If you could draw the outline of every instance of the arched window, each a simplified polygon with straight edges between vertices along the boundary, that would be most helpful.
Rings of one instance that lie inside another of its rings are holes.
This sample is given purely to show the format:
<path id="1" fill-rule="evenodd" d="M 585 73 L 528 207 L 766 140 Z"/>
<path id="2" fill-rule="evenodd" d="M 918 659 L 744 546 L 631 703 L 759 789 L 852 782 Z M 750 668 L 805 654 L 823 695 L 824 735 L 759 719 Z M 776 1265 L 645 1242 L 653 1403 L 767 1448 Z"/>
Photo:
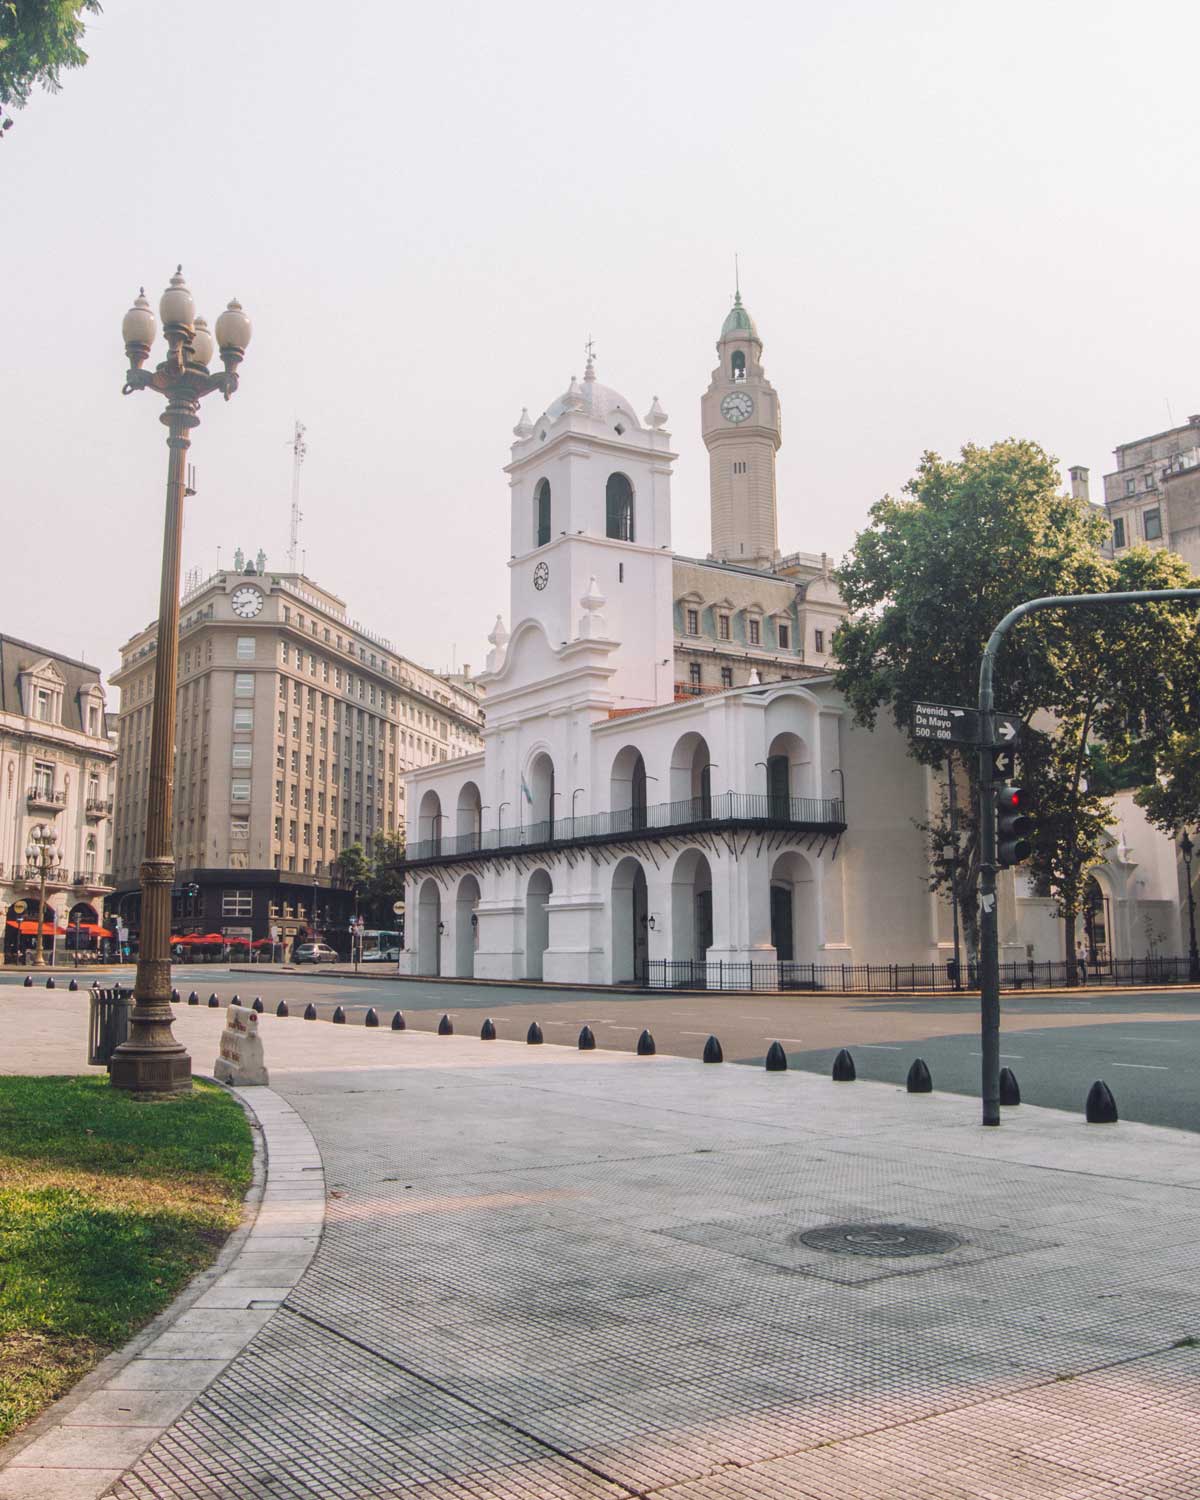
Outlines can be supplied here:
<path id="1" fill-rule="evenodd" d="M 535 546 L 540 547 L 545 545 L 550 541 L 551 527 L 551 489 L 548 479 L 542 478 L 535 488 L 534 508 L 535 512 Z"/>
<path id="2" fill-rule="evenodd" d="M 735 350 L 731 357 L 731 378 L 735 381 L 741 381 L 746 378 L 745 363 L 745 355 L 743 351 Z"/>
<path id="3" fill-rule="evenodd" d="M 606 536 L 613 539 L 631 541 L 635 540 L 633 493 L 628 477 L 619 473 L 609 475 L 606 488 Z"/>

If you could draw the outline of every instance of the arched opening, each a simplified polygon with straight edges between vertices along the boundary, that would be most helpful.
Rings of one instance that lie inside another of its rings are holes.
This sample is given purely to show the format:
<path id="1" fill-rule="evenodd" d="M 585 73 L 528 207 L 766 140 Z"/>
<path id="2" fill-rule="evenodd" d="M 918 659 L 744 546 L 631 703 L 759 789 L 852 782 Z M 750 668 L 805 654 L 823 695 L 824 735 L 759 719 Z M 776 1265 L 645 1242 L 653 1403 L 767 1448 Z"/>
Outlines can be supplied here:
<path id="1" fill-rule="evenodd" d="M 31 959 L 37 945 L 37 927 L 40 905 L 38 898 L 29 897 L 14 902 L 9 906 L 5 925 L 4 952 L 15 959 L 23 953 Z M 47 955 L 52 949 L 57 915 L 52 906 L 47 902 L 43 925 L 42 948 Z"/>
<path id="2" fill-rule="evenodd" d="M 440 899 L 440 891 L 436 881 L 428 878 L 421 886 L 418 899 L 418 935 L 417 966 L 418 974 L 436 976 L 441 974 L 441 929 L 442 925 Z"/>
<path id="3" fill-rule="evenodd" d="M 554 816 L 556 795 L 554 765 L 550 755 L 540 751 L 529 764 L 522 789 L 527 819 L 526 842 L 535 843 L 545 842 L 553 838 L 552 821 Z"/>
<path id="4" fill-rule="evenodd" d="M 610 807 L 613 814 L 625 814 L 624 818 L 613 818 L 614 832 L 644 829 L 647 823 L 647 784 L 649 780 L 641 752 L 635 746 L 624 746 L 613 762 L 610 783 Z"/>
<path id="5" fill-rule="evenodd" d="M 606 486 L 606 537 L 633 542 L 635 538 L 633 490 L 629 479 L 622 473 L 614 473 L 609 476 Z"/>
<path id="6" fill-rule="evenodd" d="M 713 940 L 712 921 L 712 878 L 711 867 L 705 854 L 698 849 L 689 849 L 679 856 L 673 873 L 671 899 L 672 959 L 680 964 L 704 965 Z M 690 978 L 702 984 L 704 972 L 702 968 L 698 974 L 693 973 Z"/>
<path id="7" fill-rule="evenodd" d="M 814 878 L 812 868 L 805 856 L 797 851 L 790 851 L 780 855 L 773 866 L 770 879 L 771 941 L 780 963 L 810 964 L 814 962 L 817 937 Z"/>
<path id="8" fill-rule="evenodd" d="M 468 875 L 461 880 L 456 894 L 455 913 L 455 973 L 457 977 L 474 978 L 474 962 L 478 941 L 477 908 L 480 898 L 480 888 L 474 876 Z"/>
<path id="9" fill-rule="evenodd" d="M 99 945 L 99 931 L 100 925 L 95 907 L 89 902 L 80 901 L 74 904 L 69 910 L 66 923 L 65 947 L 73 951 L 96 950 Z"/>
<path id="10" fill-rule="evenodd" d="M 712 764 L 709 748 L 704 737 L 697 732 L 689 732 L 676 743 L 670 763 L 670 799 L 681 815 L 671 821 L 699 821 L 712 818 Z M 689 808 L 678 808 L 678 804 L 687 802 L 693 805 Z"/>
<path id="11" fill-rule="evenodd" d="M 735 381 L 746 380 L 746 363 L 744 351 L 736 350 L 732 354 L 730 364 L 731 378 Z"/>
<path id="12" fill-rule="evenodd" d="M 646 970 L 648 931 L 648 901 L 646 877 L 640 862 L 630 855 L 620 861 L 614 871 L 611 896 L 612 951 L 612 982 L 616 984 L 641 982 Z"/>
<path id="13" fill-rule="evenodd" d="M 418 843 L 430 846 L 429 853 L 440 854 L 444 820 L 439 795 L 431 789 L 426 791 L 422 796 L 418 812 Z"/>
<path id="14" fill-rule="evenodd" d="M 531 876 L 526 893 L 525 977 L 534 980 L 542 980 L 544 955 L 549 943 L 549 914 L 547 904 L 553 889 L 551 878 L 545 870 L 539 869 Z"/>
<path id="15" fill-rule="evenodd" d="M 534 502 L 534 546 L 539 547 L 548 544 L 551 534 L 551 489 L 548 479 L 542 478 L 535 487 Z"/>
<path id="16" fill-rule="evenodd" d="M 1108 899 L 1095 875 L 1089 875 L 1085 883 L 1083 911 L 1082 915 L 1083 937 L 1090 968 L 1107 967 L 1113 958 L 1111 908 Z"/>
<path id="17" fill-rule="evenodd" d="M 478 786 L 472 781 L 468 781 L 460 788 L 457 799 L 455 832 L 457 837 L 456 848 L 458 852 L 478 847 L 482 828 L 482 806 Z"/>
<path id="18" fill-rule="evenodd" d="M 794 733 L 786 732 L 775 736 L 770 745 L 767 758 L 767 794 L 769 801 L 768 816 L 787 821 L 792 814 L 792 800 L 809 795 L 808 781 L 810 766 L 809 753 L 804 741 Z"/>

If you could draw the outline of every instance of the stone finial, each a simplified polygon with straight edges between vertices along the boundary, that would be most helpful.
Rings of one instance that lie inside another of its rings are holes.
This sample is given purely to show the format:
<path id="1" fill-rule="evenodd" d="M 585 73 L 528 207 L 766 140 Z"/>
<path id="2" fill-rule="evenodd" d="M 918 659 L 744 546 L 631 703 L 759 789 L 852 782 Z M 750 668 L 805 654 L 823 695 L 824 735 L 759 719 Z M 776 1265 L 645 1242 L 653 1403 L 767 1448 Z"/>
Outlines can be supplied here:
<path id="1" fill-rule="evenodd" d="M 533 427 L 527 408 L 523 406 L 518 422 L 512 430 L 517 439 L 525 439 L 532 435 Z"/>
<path id="2" fill-rule="evenodd" d="M 761 685 L 761 679 L 757 668 L 753 668 L 750 673 L 748 681 L 748 685 L 753 686 Z"/>
<path id="3" fill-rule="evenodd" d="M 663 428 L 667 422 L 668 418 L 656 395 L 653 399 L 651 406 L 644 419 L 647 425 L 656 430 Z"/>
<path id="4" fill-rule="evenodd" d="M 586 404 L 585 393 L 576 376 L 573 374 L 564 399 L 564 409 L 568 412 L 577 412 L 585 410 Z"/>
<path id="5" fill-rule="evenodd" d="M 580 621 L 579 634 L 581 639 L 607 639 L 607 621 L 602 612 L 607 600 L 600 590 L 595 575 L 590 577 L 587 590 L 579 601 L 584 611 Z"/>

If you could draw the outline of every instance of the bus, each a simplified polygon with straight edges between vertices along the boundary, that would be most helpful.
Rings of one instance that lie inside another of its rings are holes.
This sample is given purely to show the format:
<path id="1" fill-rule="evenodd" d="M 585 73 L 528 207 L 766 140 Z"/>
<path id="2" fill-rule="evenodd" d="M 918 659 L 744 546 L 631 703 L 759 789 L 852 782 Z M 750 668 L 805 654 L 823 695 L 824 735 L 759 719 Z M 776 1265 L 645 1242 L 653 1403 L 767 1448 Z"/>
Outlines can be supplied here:
<path id="1" fill-rule="evenodd" d="M 361 952 L 360 957 L 362 962 L 396 962 L 399 955 L 402 934 L 399 930 L 379 929 L 364 929 L 361 934 Z"/>

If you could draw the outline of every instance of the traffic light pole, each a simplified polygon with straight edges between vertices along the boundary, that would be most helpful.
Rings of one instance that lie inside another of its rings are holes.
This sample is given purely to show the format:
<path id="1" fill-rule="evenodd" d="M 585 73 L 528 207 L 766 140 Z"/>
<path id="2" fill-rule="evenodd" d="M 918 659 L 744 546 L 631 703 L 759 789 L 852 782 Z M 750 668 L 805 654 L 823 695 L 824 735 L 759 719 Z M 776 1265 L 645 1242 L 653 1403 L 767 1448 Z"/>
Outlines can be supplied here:
<path id="1" fill-rule="evenodd" d="M 993 679 L 996 658 L 1010 628 L 1031 613 L 1052 609 L 1140 604 L 1161 601 L 1183 601 L 1200 604 L 1200 588 L 1042 597 L 1027 602 L 1010 611 L 993 630 L 983 653 L 980 670 L 978 703 L 979 715 L 980 911 L 981 1073 L 982 1125 L 1000 1125 L 999 1090 L 1000 1001 L 998 923 L 996 904 L 997 849 L 995 791 L 992 754 L 995 738 Z"/>

